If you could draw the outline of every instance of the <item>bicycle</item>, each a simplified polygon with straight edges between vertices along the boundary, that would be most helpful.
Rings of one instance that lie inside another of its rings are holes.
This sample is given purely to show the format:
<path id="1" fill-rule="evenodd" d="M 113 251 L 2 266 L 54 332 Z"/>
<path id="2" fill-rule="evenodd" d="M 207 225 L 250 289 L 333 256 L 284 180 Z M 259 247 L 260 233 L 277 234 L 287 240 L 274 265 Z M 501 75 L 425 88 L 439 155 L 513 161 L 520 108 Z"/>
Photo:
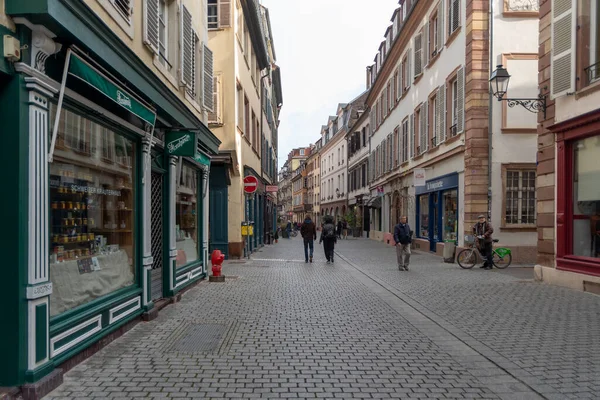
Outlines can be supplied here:
<path id="1" fill-rule="evenodd" d="M 460 267 L 464 269 L 471 269 L 484 258 L 475 244 L 475 238 L 471 235 L 467 235 L 465 238 L 465 244 L 466 248 L 460 251 L 457 256 L 457 261 Z M 495 267 L 501 269 L 505 269 L 511 264 L 512 260 L 511 250 L 508 248 L 500 247 L 498 248 L 493 248 L 492 253 L 492 261 Z M 499 239 L 493 239 L 493 243 L 498 243 Z"/>
<path id="2" fill-rule="evenodd" d="M 297 230 L 294 230 L 290 231 L 290 236 L 293 237 L 297 237 L 298 233 L 298 231 Z"/>

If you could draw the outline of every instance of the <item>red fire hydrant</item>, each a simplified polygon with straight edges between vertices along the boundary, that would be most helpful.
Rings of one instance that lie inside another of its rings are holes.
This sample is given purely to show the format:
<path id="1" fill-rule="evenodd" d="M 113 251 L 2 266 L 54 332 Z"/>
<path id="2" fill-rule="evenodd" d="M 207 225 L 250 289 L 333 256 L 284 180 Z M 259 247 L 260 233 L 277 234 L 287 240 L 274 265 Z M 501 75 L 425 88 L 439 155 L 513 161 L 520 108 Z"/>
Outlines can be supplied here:
<path id="1" fill-rule="evenodd" d="M 214 277 L 220 277 L 221 275 L 222 268 L 222 264 L 224 260 L 224 255 L 221 251 L 217 249 L 218 250 L 214 250 L 211 256 L 212 268 L 212 272 Z"/>

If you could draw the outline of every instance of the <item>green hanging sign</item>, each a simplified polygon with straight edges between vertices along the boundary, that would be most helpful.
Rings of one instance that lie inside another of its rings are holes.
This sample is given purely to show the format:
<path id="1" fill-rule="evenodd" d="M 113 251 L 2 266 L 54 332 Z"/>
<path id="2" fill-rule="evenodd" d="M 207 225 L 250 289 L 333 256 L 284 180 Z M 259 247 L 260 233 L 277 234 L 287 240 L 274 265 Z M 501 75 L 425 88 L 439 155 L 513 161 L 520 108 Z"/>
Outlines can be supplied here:
<path id="1" fill-rule="evenodd" d="M 195 158 L 197 155 L 197 142 L 196 133 L 187 131 L 172 131 L 166 133 L 166 148 L 169 156 L 186 156 Z"/>
<path id="2" fill-rule="evenodd" d="M 96 89 L 107 97 L 144 121 L 153 126 L 155 125 L 156 120 L 156 116 L 155 112 L 140 102 L 125 90 L 117 85 L 112 81 L 78 56 L 72 53 L 71 55 L 68 71 L 72 76 L 77 77 Z"/>
<path id="3" fill-rule="evenodd" d="M 202 153 L 198 153 L 194 159 L 197 162 L 202 165 L 206 166 L 210 166 L 210 158 L 205 155 Z"/>

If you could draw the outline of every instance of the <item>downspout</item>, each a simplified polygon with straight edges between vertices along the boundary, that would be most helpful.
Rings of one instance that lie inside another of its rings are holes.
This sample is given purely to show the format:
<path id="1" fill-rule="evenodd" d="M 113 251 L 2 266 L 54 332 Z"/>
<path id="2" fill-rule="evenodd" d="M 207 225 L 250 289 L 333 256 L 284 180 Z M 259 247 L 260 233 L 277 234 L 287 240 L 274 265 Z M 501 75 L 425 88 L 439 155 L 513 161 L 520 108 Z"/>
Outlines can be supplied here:
<path id="1" fill-rule="evenodd" d="M 262 140 L 264 136 L 263 127 L 264 114 L 264 109 L 263 104 L 265 99 L 263 98 L 264 90 L 264 78 L 269 76 L 267 68 L 267 74 L 260 77 L 260 89 L 259 98 L 261 103 L 260 124 L 261 146 L 264 146 L 264 141 Z M 267 214 L 266 209 L 267 197 L 265 192 L 262 208 L 263 219 L 262 224 L 262 239 L 263 245 L 266 244 L 268 235 L 265 226 L 269 226 L 266 223 L 266 219 Z M 263 165 L 264 160 L 262 158 L 266 152 L 263 150 L 260 163 L 261 167 L 261 179 L 263 179 L 264 170 Z M 270 239 L 268 242 L 270 243 Z"/>
<path id="2" fill-rule="evenodd" d="M 488 197 L 488 220 L 491 221 L 492 201 L 492 171 L 493 131 L 493 95 L 491 90 L 488 86 L 488 98 L 489 96 L 488 105 L 489 108 L 488 113 Z M 489 16 L 489 20 L 488 24 L 489 28 L 489 73 L 493 72 L 494 60 L 494 49 L 493 45 L 494 29 L 494 22 L 493 5 L 495 0 L 491 0 L 490 3 Z"/>

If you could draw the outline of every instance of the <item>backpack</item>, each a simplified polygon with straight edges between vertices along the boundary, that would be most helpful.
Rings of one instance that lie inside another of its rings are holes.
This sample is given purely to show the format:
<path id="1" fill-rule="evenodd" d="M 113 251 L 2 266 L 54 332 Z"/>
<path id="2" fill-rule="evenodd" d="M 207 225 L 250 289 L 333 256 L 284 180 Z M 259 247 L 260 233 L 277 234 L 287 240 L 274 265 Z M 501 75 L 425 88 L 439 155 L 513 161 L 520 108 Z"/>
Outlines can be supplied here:
<path id="1" fill-rule="evenodd" d="M 332 224 L 325 224 L 323 228 L 323 238 L 327 239 L 331 239 L 336 238 L 336 235 L 334 227 Z"/>

